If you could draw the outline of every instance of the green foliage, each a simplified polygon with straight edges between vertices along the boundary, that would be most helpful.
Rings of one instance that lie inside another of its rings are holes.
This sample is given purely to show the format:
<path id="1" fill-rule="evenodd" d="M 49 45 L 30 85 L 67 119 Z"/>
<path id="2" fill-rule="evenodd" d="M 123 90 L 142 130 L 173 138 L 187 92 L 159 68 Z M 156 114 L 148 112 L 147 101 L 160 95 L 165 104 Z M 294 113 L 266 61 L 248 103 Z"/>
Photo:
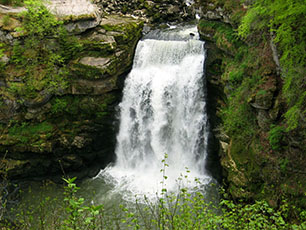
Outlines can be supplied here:
<path id="1" fill-rule="evenodd" d="M 1 47 L 4 47 L 4 44 L 2 43 L 0 43 L 0 59 L 4 54 L 4 49 Z"/>
<path id="2" fill-rule="evenodd" d="M 53 127 L 47 122 L 40 123 L 36 125 L 31 125 L 25 122 L 20 125 L 17 124 L 13 126 L 9 129 L 9 134 L 14 135 L 20 134 L 25 135 L 30 135 L 46 133 L 52 131 Z"/>
<path id="3" fill-rule="evenodd" d="M 6 5 L 19 6 L 23 5 L 23 2 L 25 1 L 21 0 L 0 0 L 0 4 Z"/>
<path id="4" fill-rule="evenodd" d="M 207 230 L 220 229 L 243 230 L 256 229 L 279 230 L 285 230 L 294 229 L 302 230 L 306 223 L 305 212 L 296 210 L 295 207 L 290 207 L 287 201 L 283 200 L 277 209 L 273 208 L 265 201 L 257 201 L 253 203 L 235 202 L 229 198 L 229 196 L 222 188 L 221 193 L 223 197 L 219 203 L 206 200 L 204 189 L 208 191 L 206 187 L 197 179 L 195 179 L 196 187 L 191 187 L 189 183 L 188 176 L 189 170 L 186 168 L 186 173 L 178 178 L 178 188 L 177 192 L 169 192 L 166 187 L 166 182 L 168 178 L 166 175 L 167 162 L 167 155 L 165 155 L 161 171 L 163 175 L 162 186 L 161 192 L 157 196 L 155 201 L 145 196 L 143 197 L 136 196 L 135 203 L 127 202 L 120 200 L 118 214 L 115 210 L 117 205 L 112 205 L 111 209 L 106 209 L 104 205 L 88 205 L 84 198 L 78 195 L 80 189 L 75 182 L 76 178 L 69 179 L 65 179 L 64 196 L 59 200 L 45 196 L 41 196 L 38 206 L 29 205 L 23 206 L 13 212 L 18 229 L 49 229 L 56 230 L 115 229 L 174 230 Z M 289 223 L 287 219 L 293 208 L 299 214 L 294 224 Z M 10 225 L 4 222 L 6 227 L 10 227 Z M 60 205 L 54 205 L 58 200 Z"/>
<path id="5" fill-rule="evenodd" d="M 279 164 L 281 172 L 285 173 L 287 169 L 287 166 L 289 162 L 288 158 L 284 158 L 286 159 L 281 159 L 279 160 Z"/>
<path id="6" fill-rule="evenodd" d="M 239 27 L 238 32 L 240 36 L 245 38 L 256 33 L 270 32 L 274 36 L 273 40 L 276 44 L 279 50 L 280 59 L 282 70 L 282 75 L 284 82 L 283 91 L 288 103 L 289 109 L 285 116 L 287 120 L 288 130 L 292 130 L 297 128 L 300 121 L 301 123 L 306 114 L 306 75 L 305 71 L 306 55 L 305 51 L 306 49 L 306 23 L 305 19 L 306 5 L 304 0 L 282 0 L 276 1 L 256 0 L 248 11 Z"/>
<path id="7" fill-rule="evenodd" d="M 268 139 L 269 139 L 270 144 L 273 150 L 280 150 L 281 148 L 281 142 L 283 138 L 285 130 L 285 128 L 281 126 L 277 126 L 273 125 L 270 128 L 269 135 Z"/>
<path id="8" fill-rule="evenodd" d="M 253 136 L 256 130 L 256 118 L 254 113 L 251 107 L 248 103 L 246 99 L 249 95 L 250 91 L 252 88 L 252 83 L 251 79 L 245 78 L 242 84 L 237 88 L 234 91 L 231 95 L 228 101 L 228 107 L 222 109 L 222 115 L 224 123 L 224 128 L 227 134 L 231 135 L 233 137 L 237 137 L 242 140 L 247 141 Z"/>
<path id="9" fill-rule="evenodd" d="M 25 2 L 27 10 L 22 13 L 22 27 L 17 30 L 24 35 L 24 42 L 15 42 L 12 52 L 11 60 L 19 74 L 23 84 L 19 85 L 12 83 L 11 87 L 11 91 L 21 96 L 26 99 L 33 99 L 39 97 L 41 90 L 45 93 L 54 93 L 58 94 L 67 87 L 68 83 L 67 78 L 68 72 L 66 66 L 67 60 L 75 53 L 76 45 L 74 40 L 69 38 L 68 34 L 64 28 L 62 21 L 58 21 L 39 0 L 33 0 Z"/>
<path id="10" fill-rule="evenodd" d="M 4 44 L 0 42 L 0 60 L 4 55 L 4 50 L 5 52 L 4 48 L 3 50 Z M 4 65 L 5 65 L 1 60 L 0 62 L 0 75 L 4 70 Z"/>
<path id="11" fill-rule="evenodd" d="M 68 104 L 66 100 L 63 100 L 59 98 L 56 98 L 54 104 L 53 104 L 51 109 L 51 113 L 56 114 L 60 114 L 67 109 L 67 106 Z"/>
<path id="12" fill-rule="evenodd" d="M 2 22 L 3 26 L 7 26 L 10 25 L 10 16 L 9 15 L 5 15 L 2 19 Z"/>
<path id="13" fill-rule="evenodd" d="M 30 205 L 22 208 L 16 213 L 16 219 L 19 229 L 50 229 L 54 230 L 109 229 L 137 229 L 152 230 L 157 229 L 164 230 L 168 229 L 201 230 L 224 229 L 243 230 L 256 229 L 279 230 L 297 229 L 302 230 L 306 223 L 305 216 L 305 211 L 301 211 L 296 223 L 292 224 L 287 221 L 288 214 L 291 212 L 291 208 L 284 199 L 278 209 L 273 208 L 265 201 L 258 201 L 248 204 L 241 202 L 235 202 L 229 198 L 227 194 L 222 190 L 223 198 L 217 206 L 206 200 L 201 183 L 198 180 L 198 186 L 191 188 L 181 185 L 177 193 L 168 192 L 164 187 L 160 195 L 155 202 L 145 197 L 141 199 L 137 198 L 134 204 L 126 204 L 121 201 L 119 214 L 105 209 L 103 205 L 87 205 L 85 199 L 78 195 L 79 188 L 75 183 L 75 178 L 70 179 L 64 179 L 66 183 L 64 196 L 60 207 L 53 204 L 58 200 L 48 197 L 43 197 L 36 207 Z M 177 180 L 181 183 L 183 179 L 188 177 L 186 174 Z"/>
<path id="14" fill-rule="evenodd" d="M 17 140 L 24 144 L 29 144 L 38 140 L 42 138 L 41 136 L 42 134 L 46 138 L 49 136 L 53 129 L 53 127 L 50 123 L 46 122 L 41 123 L 34 125 L 30 124 L 26 122 L 21 123 L 23 124 L 16 124 L 11 127 L 10 126 L 9 132 L 10 138 L 16 139 Z"/>
<path id="15" fill-rule="evenodd" d="M 65 196 L 64 200 L 66 203 L 66 211 L 68 214 L 61 228 L 63 230 L 67 230 L 90 229 L 96 229 L 97 227 L 95 221 L 95 217 L 100 214 L 103 208 L 103 205 L 93 206 L 84 206 L 84 198 L 78 197 L 77 198 L 76 193 L 79 189 L 74 182 L 76 179 L 75 177 L 71 179 L 63 179 L 68 184 L 65 188 Z"/>
<path id="16" fill-rule="evenodd" d="M 51 101 L 51 112 L 54 116 L 51 116 L 54 118 L 55 116 L 57 117 L 65 118 L 66 115 L 68 119 L 77 117 L 83 119 L 81 118 L 85 118 L 92 117 L 95 121 L 104 120 L 105 116 L 109 114 L 109 109 L 116 99 L 113 95 L 104 95 L 103 97 L 99 97 L 89 98 L 85 96 L 80 96 L 82 95 L 76 96 L 67 95 L 59 97 L 54 97 Z"/>
<path id="17" fill-rule="evenodd" d="M 38 0 L 26 0 L 25 2 L 27 9 L 22 15 L 23 17 L 23 22 L 22 29 L 27 36 L 32 36 L 38 38 L 43 38 L 46 36 L 54 36 L 58 35 L 60 31 L 56 28 L 57 26 L 62 24 L 62 22 L 57 20 L 55 16 L 51 14 L 51 13 L 45 6 L 42 1 Z"/>
<path id="18" fill-rule="evenodd" d="M 213 39 L 216 43 L 218 47 L 219 47 L 226 52 L 231 54 L 232 55 L 236 54 L 237 50 L 238 51 L 239 47 L 243 46 L 243 43 L 238 38 L 238 37 L 237 33 L 233 30 L 231 26 L 225 24 L 220 22 L 214 21 L 200 20 L 199 25 L 200 30 L 205 30 L 204 34 L 208 32 L 209 33 L 213 33 L 214 34 Z"/>
<path id="19" fill-rule="evenodd" d="M 230 200 L 224 200 L 220 201 L 223 206 L 223 211 L 224 215 L 222 219 L 222 226 L 226 229 L 269 229 L 273 230 L 290 229 L 290 224 L 286 223 L 285 218 L 286 215 L 289 210 L 285 203 L 277 210 L 276 210 L 269 206 L 267 202 L 263 201 L 257 201 L 253 204 L 237 204 Z"/>

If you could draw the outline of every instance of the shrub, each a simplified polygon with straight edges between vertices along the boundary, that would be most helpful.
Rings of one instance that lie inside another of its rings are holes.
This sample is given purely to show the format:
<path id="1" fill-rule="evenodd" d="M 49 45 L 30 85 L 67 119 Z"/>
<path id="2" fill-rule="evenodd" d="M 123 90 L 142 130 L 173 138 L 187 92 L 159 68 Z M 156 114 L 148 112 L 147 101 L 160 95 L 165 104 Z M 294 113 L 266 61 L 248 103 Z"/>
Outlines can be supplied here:
<path id="1" fill-rule="evenodd" d="M 27 10 L 22 13 L 22 27 L 17 29 L 21 33 L 24 35 L 24 42 L 15 42 L 12 53 L 12 62 L 17 70 L 21 73 L 22 84 L 15 87 L 14 92 L 20 95 L 25 99 L 33 99 L 40 96 L 39 92 L 44 91 L 44 93 L 58 93 L 67 87 L 67 72 L 65 55 L 61 48 L 59 40 L 63 40 L 67 35 L 63 25 L 62 21 L 57 20 L 55 16 L 51 14 L 47 8 L 38 0 L 30 0 L 25 2 Z M 56 45 L 52 44 L 54 41 Z"/>

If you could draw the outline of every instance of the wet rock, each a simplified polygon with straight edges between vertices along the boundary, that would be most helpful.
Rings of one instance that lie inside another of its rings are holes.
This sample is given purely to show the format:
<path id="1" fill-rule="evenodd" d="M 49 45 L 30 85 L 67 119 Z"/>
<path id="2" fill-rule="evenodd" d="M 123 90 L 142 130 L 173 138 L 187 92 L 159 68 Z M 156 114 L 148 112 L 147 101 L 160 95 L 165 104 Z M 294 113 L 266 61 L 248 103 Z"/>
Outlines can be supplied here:
<path id="1" fill-rule="evenodd" d="M 224 8 L 224 7 L 219 5 L 219 3 L 213 2 L 211 1 L 207 1 L 201 6 L 199 12 L 198 12 L 200 17 L 203 19 L 214 21 L 221 21 L 225 23 L 231 23 L 230 14 L 230 12 L 227 12 Z"/>
<path id="2" fill-rule="evenodd" d="M 117 44 L 115 39 L 114 36 L 106 35 L 106 31 L 102 29 L 97 32 L 99 33 L 95 33 L 88 38 L 92 41 L 100 41 L 102 43 L 110 44 L 111 48 L 114 49 L 116 48 Z"/>
<path id="3" fill-rule="evenodd" d="M 27 108 L 27 113 L 25 115 L 25 119 L 28 120 L 36 120 L 40 122 L 44 121 L 46 118 L 46 114 L 48 114 L 49 113 L 52 106 L 50 103 L 48 103 L 43 106 L 34 108 Z"/>
<path id="4" fill-rule="evenodd" d="M 16 14 L 21 13 L 21 12 L 26 10 L 26 8 L 24 7 L 17 7 L 5 6 L 0 4 L 0 13 L 6 14 L 11 13 Z"/>
<path id="5" fill-rule="evenodd" d="M 22 26 L 21 25 L 21 22 L 12 17 L 8 15 L 3 14 L 1 15 L 0 13 L 0 28 L 3 30 L 11 32 L 16 30 L 14 29 L 18 27 Z"/>
<path id="6" fill-rule="evenodd" d="M 0 108 L 0 121 L 5 122 L 9 121 L 12 118 L 16 115 L 19 108 L 20 108 L 20 104 L 18 104 L 16 100 L 8 99 L 3 99 L 3 103 Z"/>
<path id="7" fill-rule="evenodd" d="M 79 17 L 83 15 L 92 15 L 96 13 L 97 9 L 97 7 L 88 0 L 64 0 L 66 1 L 58 0 L 51 0 L 50 2 L 49 0 L 48 8 L 55 14 L 61 17 L 64 17 L 72 15 L 74 17 Z"/>
<path id="8" fill-rule="evenodd" d="M 269 110 L 269 115 L 272 120 L 276 120 L 279 117 L 281 108 L 281 100 L 280 96 L 278 97 L 277 97 L 274 103 L 274 104 L 273 108 Z"/>

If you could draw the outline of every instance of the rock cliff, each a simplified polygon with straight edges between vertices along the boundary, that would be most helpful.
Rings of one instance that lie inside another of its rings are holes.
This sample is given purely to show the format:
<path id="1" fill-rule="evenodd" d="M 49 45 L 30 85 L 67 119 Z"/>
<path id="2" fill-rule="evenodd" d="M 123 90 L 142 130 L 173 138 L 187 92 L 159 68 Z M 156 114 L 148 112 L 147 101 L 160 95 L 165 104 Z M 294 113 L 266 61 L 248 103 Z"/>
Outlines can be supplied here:
<path id="1" fill-rule="evenodd" d="M 17 178 L 56 174 L 62 171 L 74 172 L 83 170 L 94 162 L 101 162 L 99 167 L 111 160 L 114 146 L 114 108 L 120 98 L 124 77 L 131 67 L 134 50 L 142 31 L 143 21 L 155 24 L 184 21 L 194 17 L 197 12 L 201 18 L 198 26 L 202 39 L 206 41 L 208 56 L 206 63 L 210 118 L 217 144 L 211 150 L 220 154 L 211 157 L 210 161 L 220 160 L 228 189 L 233 198 L 249 200 L 265 198 L 275 207 L 285 196 L 302 208 L 306 206 L 305 193 L 305 122 L 300 124 L 299 128 L 289 132 L 285 132 L 284 117 L 287 106 L 282 90 L 283 79 L 280 75 L 280 66 L 276 47 L 271 38 L 272 34 L 264 32 L 244 40 L 240 39 L 235 31 L 253 1 L 218 0 L 208 0 L 186 1 L 181 0 L 153 1 L 140 0 L 124 1 L 95 0 L 93 4 L 88 0 L 54 1 L 49 2 L 48 8 L 60 18 L 69 35 L 44 35 L 42 41 L 33 49 L 25 49 L 27 35 L 16 29 L 21 26 L 24 19 L 19 14 L 24 8 L 12 8 L 0 5 L 0 131 L 0 156 L 5 164 L 5 170 L 10 178 Z M 47 60 L 43 65 L 32 65 L 35 60 Z M 28 65 L 20 66 L 19 58 Z M 47 69 L 48 63 L 57 68 Z M 47 78 L 51 74 L 61 78 Z M 186 6 L 194 1 L 193 7 Z M 85 170 L 85 174 L 95 174 Z M 45 51 L 48 58 L 42 57 Z M 30 75 L 34 82 L 28 81 Z M 57 57 L 57 63 L 51 58 Z"/>
<path id="2" fill-rule="evenodd" d="M 202 39 L 207 40 L 208 56 L 207 66 L 208 92 L 209 100 L 208 104 L 211 116 L 210 120 L 219 143 L 215 148 L 216 152 L 219 148 L 219 156 L 229 193 L 236 199 L 254 200 L 264 198 L 273 206 L 277 206 L 284 197 L 300 207 L 306 207 L 306 202 L 304 194 L 306 189 L 305 164 L 305 139 L 303 139 L 305 123 L 299 123 L 300 127 L 291 132 L 285 131 L 284 114 L 288 108 L 282 91 L 283 79 L 279 74 L 279 63 L 276 52 L 275 46 L 269 33 L 254 34 L 246 40 L 241 40 L 235 32 L 251 1 L 221 1 L 203 0 L 198 2 L 200 9 L 201 19 L 198 26 Z"/>
<path id="3" fill-rule="evenodd" d="M 97 6 L 86 0 L 78 1 L 51 1 L 47 7 L 62 21 L 66 32 L 58 30 L 58 34 L 44 35 L 38 42 L 38 33 L 34 33 L 35 41 L 28 39 L 31 35 L 18 32 L 16 28 L 21 27 L 27 16 L 19 15 L 25 8 L 12 8 L 5 6 L 1 6 L 0 17 L 1 66 L 0 77 L 0 155 L 7 178 L 17 179 L 40 176 L 50 176 L 65 173 L 73 173 L 79 177 L 95 174 L 99 168 L 111 161 L 113 157 L 116 127 L 115 123 L 115 107 L 120 99 L 124 78 L 131 68 L 135 47 L 142 34 L 143 21 L 128 17 L 102 14 Z M 96 162 L 97 168 L 90 167 Z M 28 43 L 34 44 L 30 49 Z M 55 85 L 50 89 L 50 83 Z M 50 72 L 47 65 L 51 66 Z"/>

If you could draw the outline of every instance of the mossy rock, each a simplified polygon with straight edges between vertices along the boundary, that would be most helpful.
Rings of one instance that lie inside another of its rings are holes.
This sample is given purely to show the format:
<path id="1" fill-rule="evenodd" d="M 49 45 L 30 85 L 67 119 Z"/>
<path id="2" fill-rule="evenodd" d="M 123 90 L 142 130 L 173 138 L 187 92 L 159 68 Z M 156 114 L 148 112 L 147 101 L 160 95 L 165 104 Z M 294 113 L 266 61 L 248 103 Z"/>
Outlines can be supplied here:
<path id="1" fill-rule="evenodd" d="M 116 15 L 110 15 L 104 18 L 103 18 L 101 24 L 100 22 L 100 27 L 108 32 L 111 32 L 112 34 L 115 38 L 117 43 L 121 44 L 125 44 L 130 42 L 134 40 L 136 36 L 136 38 L 140 38 L 142 30 L 143 25 L 143 21 L 136 20 L 130 17 L 124 17 Z M 118 32 L 116 33 L 113 32 Z"/>
<path id="2" fill-rule="evenodd" d="M 20 20 L 19 20 L 11 14 L 6 14 L 0 13 L 0 28 L 6 31 L 13 32 L 14 32 L 16 28 L 21 27 L 21 23 Z"/>
<path id="3" fill-rule="evenodd" d="M 200 35 L 203 40 L 208 40 L 214 42 L 217 46 L 218 48 L 231 55 L 235 55 L 238 51 L 239 47 L 243 45 L 243 42 L 239 39 L 234 30 L 231 26 L 221 22 L 214 21 L 210 21 L 202 19 L 198 24 L 198 28 Z"/>

